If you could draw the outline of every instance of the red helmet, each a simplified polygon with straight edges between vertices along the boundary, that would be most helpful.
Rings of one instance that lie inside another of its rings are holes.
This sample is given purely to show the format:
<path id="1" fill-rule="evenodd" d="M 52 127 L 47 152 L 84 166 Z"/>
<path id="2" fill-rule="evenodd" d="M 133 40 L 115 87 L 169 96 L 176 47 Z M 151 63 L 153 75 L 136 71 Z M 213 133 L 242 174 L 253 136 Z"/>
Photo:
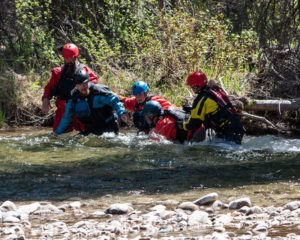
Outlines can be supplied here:
<path id="1" fill-rule="evenodd" d="M 68 43 L 64 45 L 62 49 L 62 54 L 63 58 L 67 58 L 78 57 L 79 52 L 78 48 L 75 44 L 71 43 Z"/>
<path id="2" fill-rule="evenodd" d="M 202 87 L 206 85 L 208 81 L 207 82 L 207 78 L 206 75 L 202 72 L 192 72 L 188 77 L 187 81 L 187 85 L 191 87 L 196 86 Z"/>

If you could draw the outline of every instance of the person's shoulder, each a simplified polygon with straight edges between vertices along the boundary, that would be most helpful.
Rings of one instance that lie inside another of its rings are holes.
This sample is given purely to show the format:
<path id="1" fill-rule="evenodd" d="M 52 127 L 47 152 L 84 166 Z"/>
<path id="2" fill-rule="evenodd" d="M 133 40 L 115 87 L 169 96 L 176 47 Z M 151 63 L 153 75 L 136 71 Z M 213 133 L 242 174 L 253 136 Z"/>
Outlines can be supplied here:
<path id="1" fill-rule="evenodd" d="M 165 98 L 161 96 L 155 95 L 151 95 L 150 99 L 153 100 L 165 100 Z"/>
<path id="2" fill-rule="evenodd" d="M 54 68 L 50 71 L 55 74 L 60 74 L 62 70 L 62 66 L 59 66 Z"/>
<path id="3" fill-rule="evenodd" d="M 88 72 L 89 73 L 93 73 L 92 69 L 89 67 L 83 64 L 82 63 L 82 68 Z"/>
<path id="4" fill-rule="evenodd" d="M 96 93 L 107 96 L 111 94 L 110 88 L 106 85 L 102 84 L 98 84 L 90 83 L 90 88 Z"/>

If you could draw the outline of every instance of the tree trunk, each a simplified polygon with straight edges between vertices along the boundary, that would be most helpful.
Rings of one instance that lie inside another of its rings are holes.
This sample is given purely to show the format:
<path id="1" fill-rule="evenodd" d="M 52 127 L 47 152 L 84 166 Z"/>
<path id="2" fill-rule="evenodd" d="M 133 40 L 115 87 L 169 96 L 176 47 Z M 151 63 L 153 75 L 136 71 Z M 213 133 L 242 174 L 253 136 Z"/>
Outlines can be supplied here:
<path id="1" fill-rule="evenodd" d="M 286 111 L 300 110 L 300 99 L 294 100 L 254 100 L 250 102 L 248 102 L 248 104 L 244 106 L 244 109 L 247 111 L 279 111 L 277 112 Z"/>

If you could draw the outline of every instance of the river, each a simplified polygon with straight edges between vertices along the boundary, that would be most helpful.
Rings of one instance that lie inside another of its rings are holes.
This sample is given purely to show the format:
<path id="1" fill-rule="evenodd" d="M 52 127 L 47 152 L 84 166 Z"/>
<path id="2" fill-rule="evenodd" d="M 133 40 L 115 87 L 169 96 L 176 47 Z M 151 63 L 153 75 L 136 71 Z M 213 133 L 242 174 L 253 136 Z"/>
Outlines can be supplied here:
<path id="1" fill-rule="evenodd" d="M 112 134 L 108 134 L 101 136 L 78 136 L 74 134 L 66 134 L 62 136 L 53 136 L 50 129 L 25 128 L 7 132 L 0 132 L 0 201 L 10 200 L 20 202 L 49 200 L 54 201 L 62 201 L 70 199 L 96 199 L 111 195 L 115 201 L 130 201 L 136 199 L 155 199 L 159 200 L 172 199 L 183 201 L 191 201 L 207 193 L 218 192 L 220 199 L 225 201 L 233 197 L 249 196 L 254 204 L 259 202 L 259 206 L 280 205 L 293 200 L 299 200 L 300 156 L 300 139 L 288 139 L 275 136 L 244 137 L 242 145 L 238 145 L 215 141 L 207 141 L 196 145 L 176 144 L 166 141 L 157 142 L 150 140 L 144 135 L 137 136 L 133 131 L 123 131 L 117 137 Z"/>

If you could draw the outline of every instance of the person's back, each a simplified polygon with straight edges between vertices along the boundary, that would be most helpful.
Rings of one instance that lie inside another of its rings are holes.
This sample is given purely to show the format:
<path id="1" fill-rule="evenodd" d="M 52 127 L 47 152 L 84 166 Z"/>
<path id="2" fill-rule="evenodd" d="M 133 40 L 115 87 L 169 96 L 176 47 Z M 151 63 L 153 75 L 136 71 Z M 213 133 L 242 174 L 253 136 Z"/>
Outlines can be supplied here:
<path id="1" fill-rule="evenodd" d="M 187 131 L 194 130 L 198 128 L 203 123 L 206 129 L 212 128 L 217 132 L 217 137 L 223 138 L 229 141 L 233 141 L 239 144 L 241 143 L 244 133 L 242 125 L 234 107 L 233 107 L 224 91 L 220 88 L 216 86 L 210 88 L 207 84 L 207 79 L 205 74 L 198 72 L 194 72 L 189 75 L 187 83 L 192 89 L 196 93 L 198 94 L 193 103 L 190 119 L 183 123 L 183 128 Z"/>

